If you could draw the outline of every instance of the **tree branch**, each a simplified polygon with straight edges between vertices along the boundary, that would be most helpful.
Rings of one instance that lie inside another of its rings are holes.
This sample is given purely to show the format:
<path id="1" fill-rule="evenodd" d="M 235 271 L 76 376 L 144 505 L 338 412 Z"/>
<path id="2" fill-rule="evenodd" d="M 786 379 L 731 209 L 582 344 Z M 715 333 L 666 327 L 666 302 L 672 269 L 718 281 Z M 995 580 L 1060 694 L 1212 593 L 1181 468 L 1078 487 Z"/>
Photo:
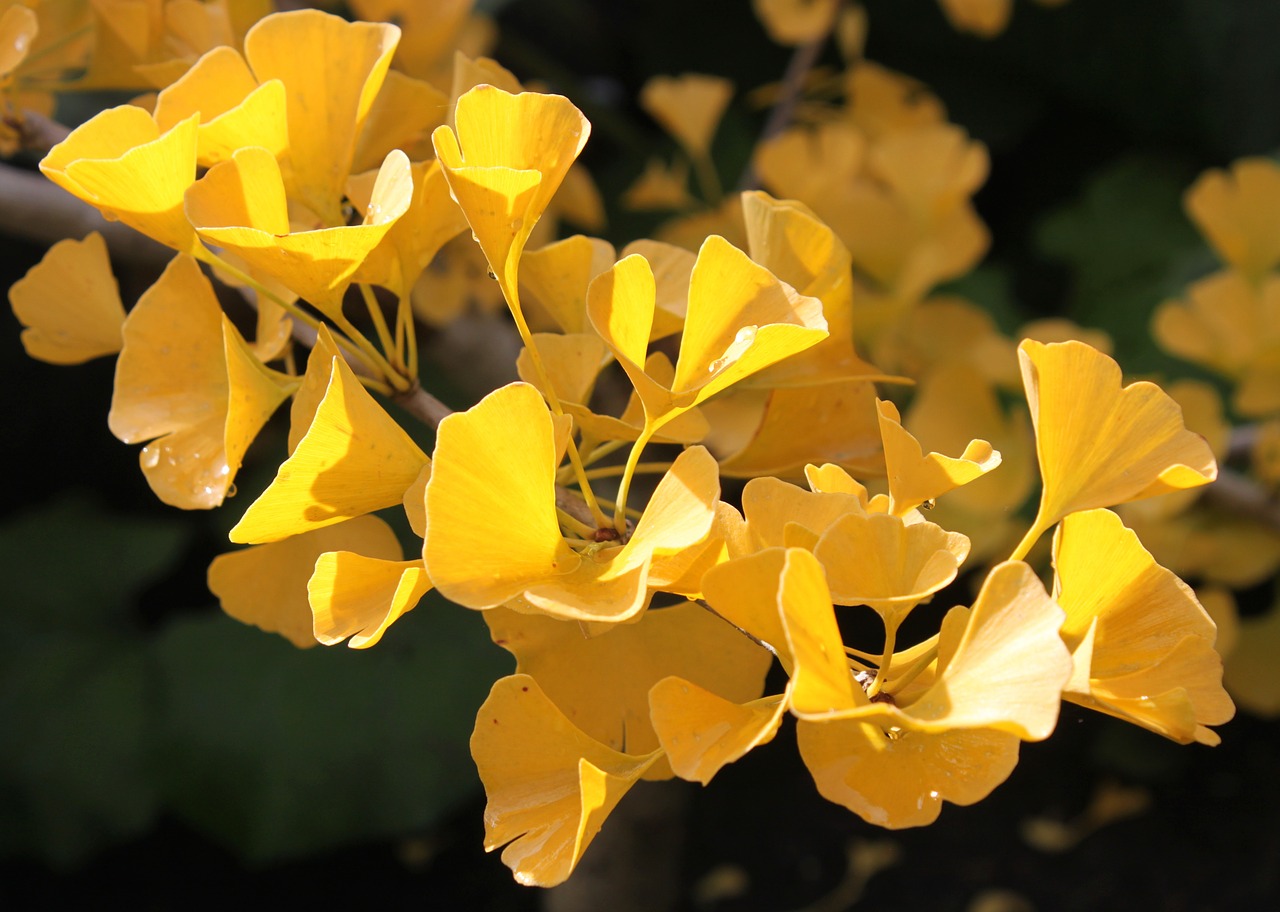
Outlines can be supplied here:
<path id="1" fill-rule="evenodd" d="M 113 261 L 160 270 L 172 258 L 174 251 L 117 222 L 110 222 L 94 209 L 55 185 L 42 175 L 0 162 L 0 200 L 4 201 L 0 214 L 0 233 L 39 244 L 50 245 L 67 238 L 82 238 L 94 231 L 101 233 L 106 241 Z"/>
<path id="2" fill-rule="evenodd" d="M 1216 480 L 1206 489 L 1203 498 L 1206 504 L 1227 513 L 1254 520 L 1280 533 L 1280 500 L 1251 478 L 1230 469 L 1223 469 Z"/>
<path id="3" fill-rule="evenodd" d="M 798 46 L 791 57 L 783 77 L 780 97 L 774 105 L 759 138 L 756 143 L 756 147 L 781 133 L 791 122 L 802 94 L 806 79 L 816 63 L 831 33 L 827 31 L 811 41 Z M 740 193 L 759 188 L 759 178 L 753 163 L 749 161 L 736 187 Z M 832 26 L 839 16 L 832 16 Z"/>

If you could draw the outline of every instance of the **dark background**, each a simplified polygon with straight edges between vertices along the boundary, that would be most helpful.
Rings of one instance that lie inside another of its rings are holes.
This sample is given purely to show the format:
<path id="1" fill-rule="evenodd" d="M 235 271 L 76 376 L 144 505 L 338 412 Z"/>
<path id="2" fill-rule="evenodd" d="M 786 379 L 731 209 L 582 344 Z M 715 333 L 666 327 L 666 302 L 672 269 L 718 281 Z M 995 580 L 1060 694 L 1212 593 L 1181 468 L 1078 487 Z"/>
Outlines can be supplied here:
<path id="1" fill-rule="evenodd" d="M 483 798 L 465 747 L 473 716 L 492 681 L 512 666 L 470 612 L 427 601 L 372 650 L 298 650 L 222 616 L 204 586 L 204 571 L 245 503 L 269 481 L 286 433 L 278 420 L 255 446 L 240 478 L 241 502 L 211 514 L 183 514 L 158 504 L 137 469 L 137 451 L 107 433 L 112 363 L 58 369 L 24 357 L 15 320 L 1 337 L 0 376 L 8 396 L 0 456 L 9 476 L 0 490 L 0 577 L 10 634 L 0 642 L 0 907 L 24 909 L 117 898 L 150 909 L 219 907 L 250 900 L 418 908 L 537 909 L 545 894 L 516 886 L 498 859 L 481 852 Z M 981 267 L 956 286 L 992 310 L 1007 330 L 1034 316 L 1063 315 L 1111 331 L 1126 370 L 1192 373 L 1154 350 L 1146 326 L 1152 307 L 1216 264 L 1181 211 L 1180 195 L 1200 171 L 1280 146 L 1280 3 L 1266 0 L 1074 0 L 1056 11 L 1018 0 L 1011 29 L 991 42 L 954 32 L 932 0 L 869 0 L 868 58 L 922 80 L 942 98 L 952 119 L 990 147 L 993 173 L 975 201 L 995 240 Z M 1049 742 L 1027 746 L 1009 782 L 974 808 L 946 806 L 934 827 L 895 833 L 877 830 L 818 797 L 795 751 L 791 728 L 701 789 L 690 785 L 680 892 L 690 909 L 754 910 L 839 908 L 848 847 L 860 840 L 896 843 L 899 860 L 870 880 L 862 908 L 967 910 L 992 889 L 1009 889 L 1038 909 L 1266 909 L 1280 901 L 1280 800 L 1276 724 L 1242 715 L 1221 729 L 1222 747 L 1183 746 L 1069 705 Z M 649 75 L 695 71 L 728 75 L 744 91 L 781 77 L 789 52 L 770 44 L 742 2 L 515 0 L 496 10 L 503 38 L 494 55 L 523 79 L 539 79 L 576 100 L 594 124 L 585 159 L 607 200 L 616 199 L 652 154 L 675 148 L 633 102 Z M 1034 848 L 1021 834 L 1029 818 L 1074 821 L 1107 784 L 1146 794 L 1146 810 L 1100 828 L 1061 853 Z M 725 185 L 734 185 L 765 116 L 738 96 L 715 142 Z M 43 250 L 6 237 L 0 267 L 6 287 L 37 261 Z M 620 244 L 653 230 L 657 218 L 610 210 L 609 238 Z M 698 886 L 713 872 L 746 875 L 735 895 L 695 905 Z M 1246 612 L 1273 603 L 1272 583 L 1241 595 Z M 131 302 L 151 277 L 121 274 L 122 293 Z"/>

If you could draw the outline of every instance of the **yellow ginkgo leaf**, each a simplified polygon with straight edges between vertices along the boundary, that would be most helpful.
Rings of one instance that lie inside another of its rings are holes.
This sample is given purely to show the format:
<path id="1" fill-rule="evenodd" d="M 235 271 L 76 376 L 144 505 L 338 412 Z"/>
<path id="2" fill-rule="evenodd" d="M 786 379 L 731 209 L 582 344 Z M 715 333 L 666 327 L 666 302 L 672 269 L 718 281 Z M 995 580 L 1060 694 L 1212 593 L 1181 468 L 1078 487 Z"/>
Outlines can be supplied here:
<path id="1" fill-rule="evenodd" d="M 1060 525 L 1054 539 L 1055 595 L 1068 614 L 1061 635 L 1074 653 L 1078 679 L 1068 691 L 1068 699 L 1126 719 L 1181 742 L 1218 743 L 1218 736 L 1205 727 L 1229 721 L 1235 709 L 1221 686 L 1222 663 L 1213 649 L 1216 627 L 1189 587 L 1170 571 L 1158 565 L 1130 530 L 1109 509 L 1072 513 Z"/>
<path id="2" fill-rule="evenodd" d="M 805 385 L 852 379 L 876 380 L 903 379 L 890 377 L 859 357 L 854 350 L 853 291 L 850 254 L 832 230 L 800 202 L 776 200 L 759 190 L 742 194 L 743 213 L 748 237 L 748 250 L 753 260 L 804 295 L 821 299 L 829 337 L 802 354 L 785 360 L 756 376 L 751 383 L 763 386 Z"/>
<path id="3" fill-rule="evenodd" d="M 712 609 L 731 624 L 770 647 L 788 674 L 792 673 L 794 665 L 776 598 L 779 588 L 779 581 L 787 556 L 787 550 L 776 546 L 719 564 L 707 571 L 702 580 L 704 596 Z"/>
<path id="4" fill-rule="evenodd" d="M 427 527 L 423 553 L 428 573 L 443 596 L 471 608 L 492 608 L 518 597 L 532 583 L 572 573 L 582 560 L 562 538 L 556 511 L 555 474 L 567 442 L 569 419 L 552 417 L 538 391 L 523 382 L 495 390 L 470 409 L 447 417 L 439 424 L 431 478 L 426 488 Z M 519 452 L 522 458 L 513 461 L 510 454 Z"/>
<path id="5" fill-rule="evenodd" d="M 659 384 L 643 371 L 656 307 L 656 283 L 647 259 L 637 254 L 626 257 L 593 281 L 588 293 L 588 318 L 627 372 L 644 406 L 647 424 L 654 429 L 747 376 L 818 343 L 827 335 L 819 300 L 798 294 L 721 237 L 713 236 L 704 242 L 690 277 L 689 298 L 675 374 L 670 384 Z"/>
<path id="6" fill-rule="evenodd" d="M 941 6 L 948 19 L 957 30 L 969 32 L 984 38 L 992 38 L 1004 31 L 1012 14 L 1013 0 L 939 0 Z"/>
<path id="7" fill-rule="evenodd" d="M 492 58 L 480 56 L 473 57 L 461 50 L 456 50 L 453 55 L 452 68 L 450 114 L 446 122 L 456 129 L 456 106 L 459 99 L 472 89 L 485 85 L 493 86 L 513 95 L 524 92 L 523 86 L 514 74 Z"/>
<path id="8" fill-rule="evenodd" d="M 236 149 L 246 146 L 261 146 L 279 158 L 288 151 L 285 87 L 278 79 L 259 84 L 241 55 L 232 48 L 223 46 L 208 52 L 177 81 L 160 92 L 157 98 L 154 117 L 160 129 L 167 130 L 195 113 L 199 115 L 197 162 L 206 168 L 231 158 Z"/>
<path id="9" fill-rule="evenodd" d="M 1020 384 L 1015 342 L 1002 334 L 990 314 L 965 298 L 939 295 L 922 302 L 913 309 L 901 332 L 880 340 L 875 355 L 911 377 L 922 377 L 927 384 L 929 372 L 950 363 L 962 362 L 1002 388 L 1014 389 Z"/>
<path id="10" fill-rule="evenodd" d="M 414 190 L 411 166 L 403 152 L 393 151 L 382 165 L 362 224 L 290 233 L 284 184 L 275 157 L 260 147 L 239 148 L 230 161 L 214 166 L 187 194 L 186 211 L 200 234 L 209 244 L 232 250 L 260 272 L 276 280 L 330 316 L 340 314 L 342 296 L 356 271 L 410 206 Z"/>
<path id="11" fill-rule="evenodd" d="M 1083 342 L 1105 354 L 1112 355 L 1114 351 L 1114 343 L 1110 335 L 1104 330 L 1082 326 L 1068 319 L 1060 317 L 1047 317 L 1031 321 L 1022 325 L 1016 334 L 1021 338 L 1028 338 L 1045 344 L 1075 340 Z"/>
<path id="12" fill-rule="evenodd" d="M 450 101 L 447 95 L 429 83 L 391 68 L 388 72 L 359 134 L 350 169 L 354 173 L 375 170 L 393 149 L 402 149 L 413 162 L 425 162 L 434 157 L 430 137 L 433 130 L 444 122 L 450 108 Z"/>
<path id="13" fill-rule="evenodd" d="M 543 693 L 535 680 L 525 674 L 500 678 L 479 710 L 470 746 L 488 801 L 485 812 L 485 849 L 491 851 L 508 843 L 501 856 L 521 884 L 550 887 L 567 879 L 606 818 L 628 790 L 661 755 L 661 750 L 638 756 L 616 752 L 579 730 Z"/>
<path id="14" fill-rule="evenodd" d="M 947 124 L 938 124 L 912 131 L 892 134 L 881 139 L 870 150 L 868 164 L 872 173 L 885 182 L 913 216 L 924 224 L 938 224 L 965 205 L 986 180 L 989 170 L 989 159 L 985 146 L 969 139 L 963 129 Z"/>
<path id="15" fill-rule="evenodd" d="M 762 142 L 756 153 L 754 163 L 764 184 L 778 197 L 803 202 L 817 213 L 824 213 L 828 207 L 818 203 L 860 179 L 866 161 L 867 141 L 863 132 L 844 120 L 834 120 L 821 123 L 812 129 L 792 128 Z M 839 224 L 823 219 L 829 225 Z"/>
<path id="16" fill-rule="evenodd" d="M 697 258 L 696 252 L 675 244 L 649 239 L 639 239 L 626 245 L 621 252 L 620 259 L 637 253 L 646 259 L 654 276 L 656 302 L 650 334 L 650 343 L 682 331 L 687 311 L 692 274 Z"/>
<path id="17" fill-rule="evenodd" d="M 827 492 L 809 491 L 772 477 L 765 476 L 749 480 L 742 491 L 742 504 L 746 522 L 746 534 L 752 550 L 786 546 L 788 536 L 794 535 L 794 526 L 802 527 L 815 541 L 843 516 L 865 512 L 866 492 Z"/>
<path id="18" fill-rule="evenodd" d="M 370 560 L 398 561 L 403 555 L 395 533 L 385 522 L 375 516 L 361 516 L 343 523 L 268 544 L 254 546 L 223 554 L 213 560 L 208 571 L 208 584 L 227 614 L 241 621 L 284 636 L 298 648 L 317 645 L 317 638 L 313 633 L 313 614 L 308 602 L 308 582 L 320 557 L 329 552 L 355 551 Z"/>
<path id="19" fill-rule="evenodd" d="M 799 718 L 818 718 L 869 706 L 871 701 L 861 687 L 854 681 L 845 652 L 822 565 L 814 555 L 803 549 L 789 548 L 778 582 L 776 601 L 792 662 L 789 706 Z"/>
<path id="20" fill-rule="evenodd" d="M 39 165 L 41 170 L 50 180 L 111 218 L 122 222 L 163 244 L 196 257 L 208 256 L 183 210 L 183 195 L 196 179 L 196 154 L 199 117 L 194 114 L 163 132 L 148 112 L 130 104 L 101 111 L 52 148 Z"/>
<path id="21" fill-rule="evenodd" d="M 315 640 L 327 645 L 333 645 L 349 637 L 348 645 L 353 648 L 367 648 L 376 644 L 390 625 L 414 607 L 432 586 L 420 559 L 413 561 L 386 560 L 347 550 L 326 552 L 319 556 L 307 586 L 309 603 L 313 616 Z"/>
<path id="22" fill-rule="evenodd" d="M 875 408 L 876 390 L 874 384 L 863 379 L 796 387 L 781 387 L 769 391 L 734 389 L 702 407 L 712 425 L 713 436 L 707 442 L 719 456 L 723 475 L 738 477 L 754 477 L 767 474 L 796 476 L 810 463 L 835 463 L 858 475 L 883 475 L 884 464 Z"/>
<path id="23" fill-rule="evenodd" d="M 245 450 L 272 413 L 296 387 L 299 381 L 268 369 L 252 355 L 236 329 L 223 314 L 209 282 L 193 259 L 179 254 L 129 314 L 123 326 L 124 345 L 118 360 L 109 423 L 113 434 L 128 444 L 157 438 L 142 450 L 139 461 L 151 487 L 164 502 L 186 509 L 208 509 L 220 505 L 231 490 Z"/>
<path id="24" fill-rule="evenodd" d="M 1007 777 L 1016 761 L 1018 739 L 1038 740 L 1048 736 L 1056 722 L 1062 686 L 1071 672 L 1070 657 L 1057 632 L 1063 615 L 1025 563 L 1001 564 L 990 574 L 972 610 L 957 607 L 946 616 L 936 647 L 937 672 L 929 685 L 899 694 L 884 689 L 871 700 L 852 682 L 819 562 L 807 552 L 789 549 L 780 577 L 779 610 L 793 659 L 791 709 L 802 718 L 797 727 L 801 753 L 822 794 L 876 824 L 893 828 L 925 824 L 936 818 L 942 798 L 962 805 L 981 799 Z"/>
<path id="25" fill-rule="evenodd" d="M 437 161 L 411 164 L 413 191 L 409 206 L 373 250 L 366 255 L 352 280 L 382 285 L 402 297 L 409 295 L 421 275 L 448 241 L 466 229 L 466 222 L 461 211 L 450 197 L 447 183 Z M 379 188 L 377 184 L 382 172 L 378 170 L 352 177 L 348 182 L 349 199 L 363 218 L 373 213 L 373 207 L 386 205 L 386 187 Z M 374 192 L 380 192 L 375 201 Z"/>
<path id="26" fill-rule="evenodd" d="M 1264 718 L 1274 718 L 1280 715 L 1280 677 L 1277 673 L 1274 659 L 1280 646 L 1280 600 L 1264 614 L 1241 619 L 1239 623 L 1239 639 L 1234 649 L 1227 655 L 1224 682 L 1241 708 Z"/>
<path id="27" fill-rule="evenodd" d="M 1268 158 L 1250 157 L 1237 160 L 1228 171 L 1213 169 L 1204 173 L 1185 193 L 1184 202 L 1187 211 L 1222 259 L 1254 280 L 1260 279 L 1280 261 L 1280 165 Z"/>
<path id="28" fill-rule="evenodd" d="M 968 538 L 928 522 L 907 523 L 902 518 L 882 513 L 851 513 L 836 521 L 823 533 L 813 552 L 826 568 L 833 599 L 840 605 L 867 605 L 883 615 L 887 626 L 895 627 L 915 605 L 926 600 L 953 580 L 969 551 Z"/>
<path id="29" fill-rule="evenodd" d="M 595 416 L 591 419 L 575 417 L 584 433 L 590 433 L 602 440 L 615 439 L 636 440 L 645 429 L 644 406 L 634 389 L 620 417 L 616 420 L 605 416 Z M 709 433 L 709 425 L 700 408 L 694 408 L 684 412 L 665 425 L 652 438 L 654 442 L 688 444 L 701 442 Z M 674 376 L 674 366 L 661 350 L 652 352 L 645 364 L 645 373 L 660 384 L 669 384 Z M 588 428 L 584 421 L 590 421 L 594 427 Z"/>
<path id="30" fill-rule="evenodd" d="M 693 207 L 697 202 L 689 190 L 689 167 L 686 161 L 681 160 L 668 164 L 660 158 L 650 158 L 641 174 L 622 195 L 621 200 L 626 208 L 639 211 L 661 210 L 682 211 Z"/>
<path id="31" fill-rule="evenodd" d="M 589 136 L 590 125 L 580 111 L 562 96 L 531 93 L 511 94 L 491 85 L 479 85 L 458 99 L 455 111 L 456 129 L 441 125 L 433 134 L 433 144 L 453 195 L 461 207 L 509 302 L 518 302 L 518 262 L 531 233 Z"/>
<path id="32" fill-rule="evenodd" d="M 564 404 L 584 404 L 590 399 L 597 377 L 609 358 L 605 344 L 593 333 L 536 333 L 531 338 L 540 355 L 556 398 Z M 525 348 L 521 350 L 516 362 L 517 372 L 521 379 L 539 388 L 550 401 L 550 391 L 542 390 L 538 372 L 533 363 L 529 350 Z"/>
<path id="33" fill-rule="evenodd" d="M 426 463 L 420 472 L 418 477 L 405 492 L 402 503 L 412 531 L 420 538 L 425 538 L 426 523 L 425 500 L 425 487 L 430 478 L 431 472 L 431 463 Z"/>
<path id="34" fill-rule="evenodd" d="M 566 173 L 554 202 L 554 212 L 557 217 L 583 230 L 594 232 L 602 232 L 607 223 L 603 197 L 591 174 L 580 162 L 576 162 Z"/>
<path id="35" fill-rule="evenodd" d="M 947 529 L 968 535 L 971 542 L 971 560 L 1009 554 L 1023 533 L 1025 520 L 1017 516 L 1020 508 L 1031 494 L 1036 480 L 1034 441 L 1030 420 L 1025 411 L 1017 408 L 1007 413 L 992 382 L 975 366 L 965 360 L 953 360 L 929 370 L 914 395 L 904 423 L 918 439 L 937 452 L 962 452 L 976 436 L 991 441 L 1000 448 L 1000 468 L 949 492 L 936 502 L 928 518 Z"/>
<path id="36" fill-rule="evenodd" d="M 910 732 L 901 737 L 880 722 L 851 719 L 826 722 L 798 721 L 796 733 L 800 754 L 823 797 L 852 811 L 867 822 L 892 829 L 926 825 L 937 820 L 943 800 L 965 807 L 983 799 L 1009 776 L 1018 762 L 1019 741 L 1015 735 L 988 729 L 955 729 L 938 732 Z"/>
<path id="37" fill-rule="evenodd" d="M 1064 615 L 1029 566 L 1020 562 L 999 563 L 988 575 L 971 610 L 957 606 L 945 616 L 936 646 L 936 672 L 929 686 L 900 694 L 893 685 L 882 690 L 873 701 L 835 675 L 843 654 L 818 560 L 807 552 L 789 548 L 781 577 L 779 604 L 789 643 L 794 651 L 796 689 L 805 675 L 810 697 L 804 704 L 793 704 L 793 712 L 805 719 L 863 719 L 910 732 L 937 733 L 953 729 L 997 729 L 1027 741 L 1047 738 L 1056 726 L 1062 690 L 1072 673 L 1071 656 L 1057 633 Z"/>
<path id="38" fill-rule="evenodd" d="M 1166 301 L 1157 308 L 1152 323 L 1153 335 L 1163 348 L 1181 358 L 1201 364 L 1229 377 L 1238 378 L 1247 370 L 1271 336 L 1280 334 L 1280 278 L 1268 277 L 1256 283 L 1234 270 L 1223 270 L 1191 284 L 1186 291 L 1187 301 Z"/>
<path id="39" fill-rule="evenodd" d="M 311 9 L 264 17 L 244 36 L 245 55 L 259 83 L 278 80 L 285 86 L 289 150 L 289 179 L 291 194 L 318 216 L 321 225 L 332 228 L 346 224 L 341 211 L 345 183 L 350 172 L 356 141 L 382 84 L 401 34 L 397 26 L 385 23 L 350 22 L 324 12 Z M 327 63 L 320 68 L 315 64 L 319 59 Z"/>
<path id="40" fill-rule="evenodd" d="M 971 440 L 960 457 L 950 457 L 935 453 L 923 454 L 920 444 L 902 425 L 900 413 L 891 401 L 876 400 L 890 495 L 890 514 L 903 517 L 911 510 L 984 475 L 1000 465 L 1001 455 L 985 440 Z"/>
<path id="41" fill-rule="evenodd" d="M 308 357 L 306 371 L 291 404 L 290 413 L 290 428 L 287 446 L 288 453 L 292 454 L 311 426 L 318 408 L 328 389 L 332 372 L 332 358 L 343 356 L 327 324 L 321 324 L 315 343 Z"/>
<path id="42" fill-rule="evenodd" d="M 158 86 L 175 80 L 186 68 L 188 61 L 177 60 L 166 39 L 166 18 L 156 5 L 135 0 L 98 0 L 90 5 L 92 11 L 93 49 L 85 72 L 76 82 L 77 89 L 105 89 L 126 90 L 156 86 L 150 79 L 159 79 Z"/>
<path id="43" fill-rule="evenodd" d="M 25 60 L 39 32 L 39 21 L 35 11 L 22 4 L 10 5 L 0 16 L 0 88 L 6 87 L 8 78 Z"/>
<path id="44" fill-rule="evenodd" d="M 1047 345 L 1028 340 L 1018 346 L 1024 384 L 1036 435 L 1036 444 L 1043 485 L 1037 520 L 1014 554 L 1024 556 L 1038 537 L 1069 513 L 1115 505 L 1205 484 L 1217 477 L 1217 464 L 1205 439 L 1185 428 L 1179 405 L 1157 386 L 1144 380 L 1122 388 L 1120 368 L 1113 360 L 1083 343 L 1073 341 Z"/>
<path id="45" fill-rule="evenodd" d="M 105 242 L 100 234 L 93 232 L 82 241 L 67 239 L 56 243 L 25 276 L 9 288 L 9 299 L 15 315 L 23 324 L 22 343 L 30 357 L 56 364 L 76 364 L 121 351 L 125 313 L 111 269 Z"/>
<path id="46" fill-rule="evenodd" d="M 837 13 L 843 5 L 837 0 L 753 0 L 752 5 L 756 15 L 760 19 L 771 39 L 777 43 L 789 46 L 805 44 L 827 36 L 831 32 Z"/>
<path id="47" fill-rule="evenodd" d="M 772 740 L 779 728 L 787 707 L 786 695 L 769 696 L 743 703 L 724 698 L 682 678 L 673 676 L 661 680 L 649 690 L 649 701 L 652 723 L 671 767 L 678 777 L 706 785 L 722 767 L 740 758 L 753 749 Z"/>
<path id="48" fill-rule="evenodd" d="M 865 506 L 869 498 L 869 493 L 866 487 L 852 478 L 848 472 L 838 465 L 828 463 L 820 466 L 806 465 L 804 474 L 811 491 L 818 493 L 842 493 L 855 495 Z"/>
<path id="49" fill-rule="evenodd" d="M 733 93 L 733 83 L 721 77 L 689 73 L 679 77 L 655 76 L 649 79 L 642 88 L 640 94 L 640 104 L 693 158 L 705 158 L 709 155 L 711 140 Z"/>
<path id="50" fill-rule="evenodd" d="M 248 509 L 230 533 L 231 541 L 257 543 L 272 541 L 309 531 L 400 503 L 406 491 L 430 461 L 397 422 L 376 403 L 341 357 L 332 357 L 328 387 L 307 430 L 270 485 Z"/>
<path id="51" fill-rule="evenodd" d="M 452 52 L 474 4 L 474 0 L 437 0 L 431 3 L 421 3 L 414 0 L 352 0 L 350 7 L 359 19 L 372 22 L 396 22 L 402 30 L 402 36 L 394 60 L 398 68 L 422 80 L 435 76 L 442 57 L 446 58 Z"/>
<path id="52" fill-rule="evenodd" d="M 581 235 L 574 235 L 526 253 L 522 259 L 519 279 L 522 302 L 526 305 L 531 326 L 541 329 L 541 324 L 550 323 L 546 328 L 557 328 L 565 334 L 583 333 L 590 330 L 586 317 L 586 295 L 591 280 L 611 266 L 615 258 L 614 247 L 606 241 Z"/>
<path id="53" fill-rule="evenodd" d="M 578 623 L 497 608 L 484 613 L 493 641 L 517 657 L 516 673 L 532 676 L 550 700 L 582 731 L 612 749 L 644 754 L 659 747 L 659 740 L 650 721 L 650 688 L 671 674 L 737 704 L 760 697 L 772 656 L 701 606 L 688 603 L 646 613 L 638 623 L 613 625 L 598 636 L 587 637 Z M 672 774 L 661 762 L 646 774 L 646 778 Z M 706 661 L 710 653 L 717 657 L 715 662 Z"/>
<path id="54" fill-rule="evenodd" d="M 896 132 L 909 132 L 919 127 L 946 121 L 946 111 L 940 100 L 917 80 L 862 59 L 845 72 L 845 96 L 851 101 L 845 112 L 857 127 L 873 138 Z"/>

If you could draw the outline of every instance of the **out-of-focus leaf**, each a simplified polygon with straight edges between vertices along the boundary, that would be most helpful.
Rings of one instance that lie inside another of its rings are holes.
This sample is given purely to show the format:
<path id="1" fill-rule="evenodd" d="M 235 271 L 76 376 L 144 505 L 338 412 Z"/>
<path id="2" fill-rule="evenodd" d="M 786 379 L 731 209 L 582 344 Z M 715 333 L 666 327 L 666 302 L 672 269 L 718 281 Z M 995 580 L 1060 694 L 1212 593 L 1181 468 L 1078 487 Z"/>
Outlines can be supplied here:
<path id="1" fill-rule="evenodd" d="M 5 742 L 0 762 L 0 853 L 38 856 L 59 867 L 74 865 L 99 849 L 143 832 L 152 822 L 157 798 L 146 757 L 149 736 L 147 715 L 148 665 L 145 653 L 125 640 L 52 635 L 31 639 L 3 659 L 0 680 L 0 720 Z"/>
<path id="2" fill-rule="evenodd" d="M 161 786 L 167 805 L 190 823 L 248 860 L 258 862 L 298 856 L 368 838 L 388 836 L 431 824 L 479 788 L 467 745 L 476 712 L 493 680 L 509 670 L 509 662 L 490 642 L 483 624 L 473 615 L 432 595 L 412 616 L 372 650 L 318 649 L 303 651 L 221 616 L 177 620 L 157 641 L 162 709 Z"/>
<path id="3" fill-rule="evenodd" d="M 191 535 L 191 526 L 176 515 L 171 521 L 111 515 L 76 495 L 66 495 L 46 506 L 14 518 L 0 525 L 0 553 L 5 556 L 4 594 L 11 611 L 31 619 L 39 629 L 95 630 L 110 629 L 118 633 L 129 621 L 123 616 L 138 593 L 173 565 Z M 23 642 L 10 639 L 0 647 L 0 656 L 10 649 L 23 650 Z"/>
<path id="4" fill-rule="evenodd" d="M 936 292 L 939 296 L 956 295 L 979 305 L 990 314 L 1002 331 L 1012 333 L 1025 319 L 1025 315 L 1020 312 L 1014 296 L 1012 277 L 1008 265 L 992 262 L 980 265 L 965 275 L 943 285 Z"/>
<path id="5" fill-rule="evenodd" d="M 1165 298 L 1179 294 L 1190 279 L 1212 268 L 1213 260 L 1181 209 L 1181 196 L 1194 174 L 1163 160 L 1124 158 L 1091 177 L 1077 200 L 1045 217 L 1037 228 L 1035 242 L 1040 252 L 1069 266 L 1073 278 L 1066 315 L 1082 325 L 1105 329 L 1115 340 L 1117 350 L 1125 353 L 1124 364 L 1126 371 L 1150 371 L 1175 364 L 1158 352 L 1149 332 L 1151 311 Z"/>
<path id="6" fill-rule="evenodd" d="M 4 601 L 17 632 L 0 642 L 0 724 L 5 746 L 0 753 L 0 852 L 38 856 L 57 866 L 70 866 L 109 844 L 140 834 L 152 821 L 158 801 L 150 770 L 150 659 L 127 612 L 139 590 L 173 564 L 187 537 L 181 523 L 112 516 L 82 500 L 66 497 L 39 510 L 10 519 L 0 529 L 0 553 L 5 554 Z"/>

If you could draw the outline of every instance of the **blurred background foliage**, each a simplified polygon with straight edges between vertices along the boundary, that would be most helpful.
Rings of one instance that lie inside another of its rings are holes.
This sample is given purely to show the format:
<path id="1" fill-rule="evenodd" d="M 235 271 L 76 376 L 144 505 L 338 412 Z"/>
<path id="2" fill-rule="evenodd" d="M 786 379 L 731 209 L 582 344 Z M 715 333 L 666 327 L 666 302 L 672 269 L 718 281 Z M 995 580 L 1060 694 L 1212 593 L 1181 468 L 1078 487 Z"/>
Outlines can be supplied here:
<path id="1" fill-rule="evenodd" d="M 5 607 L 14 626 L 0 646 L 0 901 L 8 909 L 108 895 L 163 909 L 271 896 L 416 907 L 537 908 L 541 896 L 513 885 L 504 866 L 480 853 L 482 799 L 466 746 L 475 711 L 493 680 L 512 666 L 475 616 L 437 600 L 424 603 L 375 650 L 300 650 L 221 615 L 203 577 L 239 510 L 183 515 L 159 505 L 138 472 L 136 452 L 107 433 L 112 364 L 57 369 L 24 356 L 15 323 L 1 338 L 0 375 L 8 395 L 0 458 L 8 469 L 0 531 Z M 1035 316 L 1061 316 L 1110 332 L 1125 371 L 1171 377 L 1199 374 L 1156 350 L 1148 329 L 1151 311 L 1216 262 L 1181 210 L 1181 194 L 1201 170 L 1280 149 L 1280 5 L 1272 0 L 1075 0 L 1054 10 L 1018 0 L 1010 29 L 991 41 L 955 32 L 932 0 L 868 0 L 867 58 L 920 79 L 992 154 L 991 175 L 975 202 L 994 239 L 983 265 L 953 286 L 988 308 L 1006 331 Z M 1184 748 L 1067 705 L 1058 731 L 1048 743 L 1027 746 L 1011 780 L 974 809 L 947 808 L 933 828 L 894 834 L 876 831 L 819 798 L 785 742 L 755 753 L 691 798 L 682 891 L 691 907 L 725 909 L 844 908 L 858 850 L 890 859 L 865 889 L 867 908 L 970 909 L 1002 888 L 1028 908 L 1265 908 L 1280 895 L 1280 811 L 1275 726 L 1243 714 L 1223 729 L 1220 749 Z M 675 146 L 637 106 L 638 88 L 652 75 L 702 71 L 732 78 L 739 91 L 715 140 L 723 184 L 734 186 L 766 117 L 748 91 L 781 78 L 789 52 L 770 43 L 743 0 L 511 0 L 480 5 L 495 17 L 501 36 L 493 56 L 522 78 L 571 96 L 594 124 L 584 159 L 610 208 L 606 236 L 618 245 L 653 232 L 660 217 L 621 210 L 615 202 L 654 154 L 670 155 Z M 40 258 L 41 248 L 6 238 L 0 269 L 6 288 Z M 259 491 L 270 477 L 271 459 L 251 455 L 239 487 Z M 454 377 L 444 398 L 457 407 L 484 392 Z M 75 123 L 109 100 L 99 96 L 66 106 L 61 118 Z M 275 422 L 254 450 L 282 452 L 286 426 Z M 1246 613 L 1274 600 L 1267 586 L 1243 595 Z M 126 300 L 153 277 L 120 274 Z"/>

